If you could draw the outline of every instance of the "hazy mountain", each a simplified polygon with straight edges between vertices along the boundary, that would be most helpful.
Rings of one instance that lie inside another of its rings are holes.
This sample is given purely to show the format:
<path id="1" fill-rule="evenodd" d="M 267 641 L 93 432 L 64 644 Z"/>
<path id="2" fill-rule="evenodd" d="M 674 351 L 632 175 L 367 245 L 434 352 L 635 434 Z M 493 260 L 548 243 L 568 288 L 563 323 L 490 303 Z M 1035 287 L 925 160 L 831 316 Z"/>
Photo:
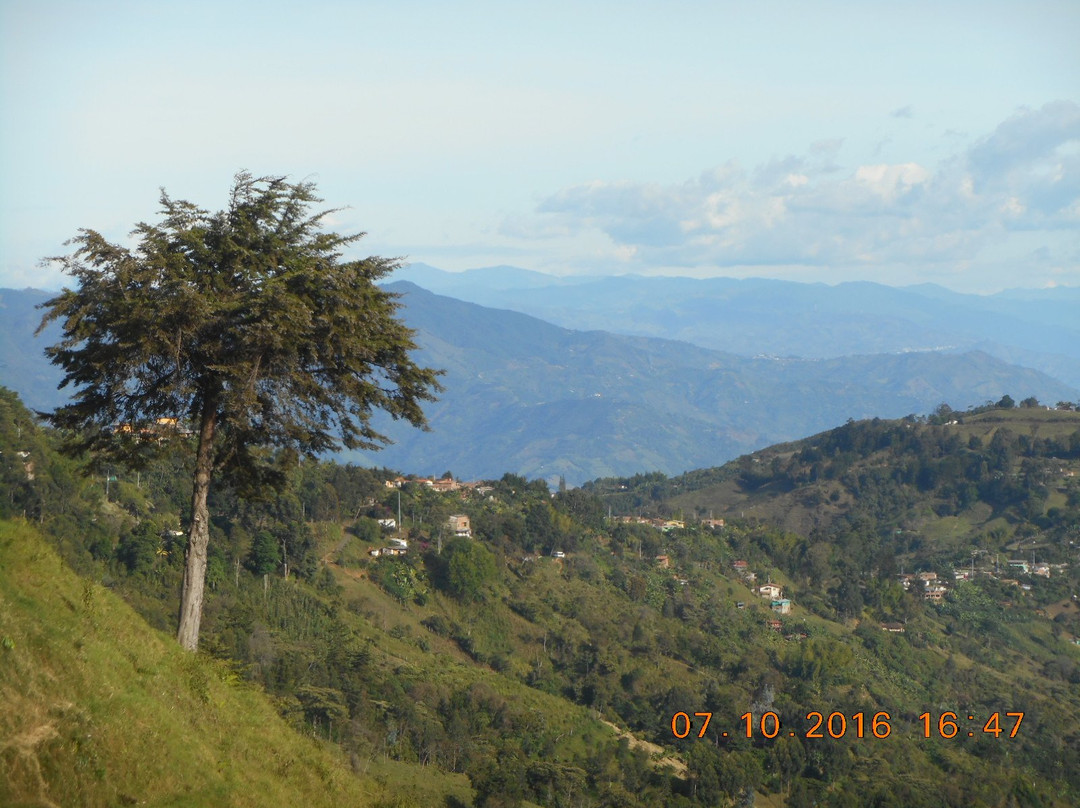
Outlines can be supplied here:
<path id="1" fill-rule="evenodd" d="M 0 383 L 18 392 L 24 403 L 32 409 L 43 410 L 51 409 L 66 401 L 66 396 L 56 389 L 64 374 L 45 359 L 43 351 L 47 345 L 55 344 L 61 337 L 60 325 L 52 322 L 39 338 L 33 335 L 41 321 L 42 313 L 36 306 L 52 297 L 53 293 L 35 289 L 0 289 Z"/>
<path id="2" fill-rule="evenodd" d="M 1038 369 L 1075 387 L 1080 385 L 1080 289 L 1010 290 L 991 296 L 960 294 L 929 283 L 900 289 L 869 282 L 852 282 L 833 286 L 764 279 L 642 277 L 638 276 L 556 277 L 509 267 L 497 267 L 450 273 L 417 263 L 401 269 L 393 277 L 414 282 L 432 291 L 489 306 L 520 311 L 563 326 L 684 340 L 705 347 L 751 356 L 764 355 L 827 358 L 866 353 L 981 350 L 1006 361 Z"/>
<path id="3" fill-rule="evenodd" d="M 403 317 L 416 332 L 423 363 L 447 369 L 445 395 L 428 409 L 432 430 L 426 434 L 387 424 L 398 444 L 364 460 L 433 474 L 448 470 L 466 477 L 491 476 L 506 470 L 552 479 L 562 474 L 571 484 L 606 475 L 656 469 L 671 472 L 712 465 L 768 444 L 807 435 L 853 418 L 898 416 L 931 410 L 944 400 L 959 408 L 1020 391 L 1053 401 L 1077 398 L 1075 390 L 1032 370 L 1008 365 L 984 353 L 866 355 L 823 360 L 748 358 L 674 341 L 563 329 L 519 313 L 490 309 L 433 294 L 408 283 L 389 285 L 403 296 Z"/>
<path id="4" fill-rule="evenodd" d="M 849 418 L 890 417 L 929 411 L 944 400 L 956 408 L 981 403 L 1008 393 L 1018 399 L 1031 394 L 1049 402 L 1080 397 L 1078 391 L 1033 370 L 1009 365 L 983 352 L 864 355 L 830 359 L 746 358 L 677 341 L 565 329 L 517 312 L 493 309 L 433 294 L 407 282 L 388 287 L 403 295 L 402 317 L 415 330 L 421 363 L 446 370 L 442 399 L 426 408 L 432 431 L 423 433 L 385 419 L 376 421 L 396 442 L 384 452 L 350 455 L 355 461 L 436 474 L 449 470 L 462 477 L 493 477 L 508 471 L 553 479 L 561 475 L 573 485 L 597 477 L 654 470 L 671 473 L 718 464 L 750 450 L 833 427 Z M 0 382 L 19 392 L 31 407 L 50 408 L 59 400 L 54 381 L 58 376 L 40 353 L 49 338 L 31 337 L 38 316 L 31 307 L 47 294 L 31 291 L 0 296 L 12 314 L 0 328 Z"/>

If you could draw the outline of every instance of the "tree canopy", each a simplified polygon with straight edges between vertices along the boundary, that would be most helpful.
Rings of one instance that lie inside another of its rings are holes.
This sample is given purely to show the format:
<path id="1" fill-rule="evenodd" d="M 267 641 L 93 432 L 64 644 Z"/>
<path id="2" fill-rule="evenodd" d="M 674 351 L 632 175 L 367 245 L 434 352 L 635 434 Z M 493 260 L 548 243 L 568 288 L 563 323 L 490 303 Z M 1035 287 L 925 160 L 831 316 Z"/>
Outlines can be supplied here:
<path id="1" fill-rule="evenodd" d="M 70 452 L 89 452 L 93 459 L 142 466 L 165 444 L 193 431 L 196 455 L 191 520 L 179 637 L 184 647 L 196 648 L 208 538 L 207 494 L 213 475 L 222 474 L 245 493 L 282 483 L 284 467 L 299 454 L 313 455 L 342 447 L 376 449 L 389 441 L 371 426 L 374 409 L 426 428 L 421 402 L 435 399 L 438 372 L 412 361 L 412 332 L 396 318 L 396 298 L 374 283 L 398 266 L 395 260 L 377 257 L 343 261 L 341 253 L 365 234 L 342 235 L 322 230 L 322 220 L 330 211 L 311 212 L 318 199 L 313 183 L 291 183 L 282 177 L 254 177 L 244 171 L 235 177 L 227 208 L 214 214 L 161 192 L 161 222 L 136 225 L 134 250 L 108 242 L 99 232 L 85 228 L 68 244 L 77 247 L 71 255 L 51 258 L 79 283 L 46 302 L 43 323 L 60 320 L 64 338 L 46 352 L 65 372 L 62 386 L 75 385 L 72 401 L 48 416 L 52 424 L 68 431 Z"/>

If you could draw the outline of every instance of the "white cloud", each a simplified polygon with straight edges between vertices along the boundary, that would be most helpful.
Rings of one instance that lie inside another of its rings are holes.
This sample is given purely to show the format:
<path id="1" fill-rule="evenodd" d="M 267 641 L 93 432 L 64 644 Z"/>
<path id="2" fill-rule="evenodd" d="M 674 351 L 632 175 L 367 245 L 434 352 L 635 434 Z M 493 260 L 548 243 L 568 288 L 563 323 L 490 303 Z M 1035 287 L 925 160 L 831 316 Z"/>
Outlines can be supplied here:
<path id="1" fill-rule="evenodd" d="M 926 182 L 931 177 L 927 170 L 915 163 L 908 163 L 897 165 L 881 165 L 860 166 L 855 173 L 856 180 L 887 201 L 894 201 L 903 194 L 908 192 L 915 186 Z"/>
<path id="2" fill-rule="evenodd" d="M 906 266 L 914 276 L 931 266 L 968 267 L 977 272 L 981 260 L 1000 264 L 1004 255 L 1030 256 L 1030 250 L 1010 247 L 1015 232 L 1024 231 L 1042 240 L 1058 265 L 1076 260 L 1080 205 L 1080 105 L 1062 100 L 1035 110 L 1021 110 L 970 147 L 933 166 L 910 162 L 864 164 L 841 169 L 836 163 L 841 141 L 813 144 L 806 154 L 774 159 L 749 170 L 732 160 L 678 185 L 597 180 L 560 191 L 539 204 L 540 221 L 580 233 L 599 232 L 608 237 L 623 261 L 636 262 L 642 272 L 659 267 L 828 266 L 840 273 L 865 275 L 868 267 L 886 267 L 902 276 Z M 1075 282 L 1080 282 L 1080 268 L 1074 262 L 1065 272 Z"/>

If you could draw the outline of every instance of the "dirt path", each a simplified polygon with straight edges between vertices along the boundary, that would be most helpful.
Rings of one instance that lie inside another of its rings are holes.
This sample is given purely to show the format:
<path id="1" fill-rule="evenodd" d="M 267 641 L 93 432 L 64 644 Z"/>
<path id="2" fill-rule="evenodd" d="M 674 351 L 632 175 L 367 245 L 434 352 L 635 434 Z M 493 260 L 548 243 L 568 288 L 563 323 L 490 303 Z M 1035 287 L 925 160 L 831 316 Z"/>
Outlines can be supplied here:
<path id="1" fill-rule="evenodd" d="M 337 566 L 334 562 L 331 562 L 330 558 L 339 554 L 344 547 L 350 540 L 352 536 L 345 534 L 344 538 L 331 550 L 324 554 L 321 559 L 322 563 Z"/>
<path id="2" fill-rule="evenodd" d="M 686 764 L 677 758 L 670 756 L 666 756 L 666 751 L 660 746 L 638 738 L 629 732 L 622 729 L 612 722 L 601 719 L 602 722 L 614 730 L 619 738 L 626 738 L 632 748 L 643 748 L 649 752 L 651 758 L 657 766 L 670 766 L 680 778 L 686 778 L 688 771 Z"/>

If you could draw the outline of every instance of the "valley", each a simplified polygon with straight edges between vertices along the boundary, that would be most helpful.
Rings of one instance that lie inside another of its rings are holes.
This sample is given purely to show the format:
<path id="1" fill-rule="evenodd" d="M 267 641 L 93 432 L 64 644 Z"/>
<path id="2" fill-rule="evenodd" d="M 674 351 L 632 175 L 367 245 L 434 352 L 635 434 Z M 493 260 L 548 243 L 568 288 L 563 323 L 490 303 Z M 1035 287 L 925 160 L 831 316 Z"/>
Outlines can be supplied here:
<path id="1" fill-rule="evenodd" d="M 233 775 L 202 797 L 211 804 L 257 804 L 275 788 L 318 789 L 356 777 L 366 805 L 934 805 L 1071 805 L 1076 797 L 1080 612 L 1074 604 L 1080 570 L 1080 412 L 997 407 L 900 420 L 865 420 L 684 475 L 641 474 L 560 490 L 513 474 L 477 482 L 307 461 L 278 497 L 247 504 L 225 489 L 215 497 L 204 652 L 175 689 L 205 688 L 218 720 L 249 707 L 224 708 L 229 687 L 254 688 L 312 749 L 321 780 L 245 780 L 260 755 L 214 752 Z M 129 639 L 144 631 L 168 647 L 181 566 L 170 531 L 182 518 L 184 463 L 179 455 L 135 479 L 120 474 L 105 504 L 102 484 L 79 476 L 11 395 L 6 393 L 3 435 L 5 544 L 60 570 L 45 542 L 85 577 L 65 579 L 71 635 L 110 636 L 117 647 L 94 652 L 99 664 L 131 671 Z M 147 792 L 147 804 L 170 804 L 168 779 L 156 791 L 136 774 L 110 774 L 135 764 L 134 751 L 112 759 L 110 741 L 94 747 L 98 769 L 73 767 L 67 739 L 107 726 L 110 709 L 49 712 L 50 741 L 2 753 L 8 802 L 80 793 L 89 805 Z M 13 556 L 4 565 L 6 663 L 20 669 L 85 671 L 89 661 L 33 638 L 41 572 L 24 572 Z M 54 703 L 92 704 L 103 697 L 61 678 L 50 685 Z M 112 629 L 115 595 L 126 599 L 147 624 Z M 9 697 L 30 705 L 45 693 L 20 673 Z M 152 685 L 165 663 L 136 660 L 130 676 Z M 3 737 L 29 738 L 24 720 L 8 713 Z M 404 545 L 406 552 L 372 557 L 371 550 Z M 813 713 L 833 723 L 814 733 Z"/>

